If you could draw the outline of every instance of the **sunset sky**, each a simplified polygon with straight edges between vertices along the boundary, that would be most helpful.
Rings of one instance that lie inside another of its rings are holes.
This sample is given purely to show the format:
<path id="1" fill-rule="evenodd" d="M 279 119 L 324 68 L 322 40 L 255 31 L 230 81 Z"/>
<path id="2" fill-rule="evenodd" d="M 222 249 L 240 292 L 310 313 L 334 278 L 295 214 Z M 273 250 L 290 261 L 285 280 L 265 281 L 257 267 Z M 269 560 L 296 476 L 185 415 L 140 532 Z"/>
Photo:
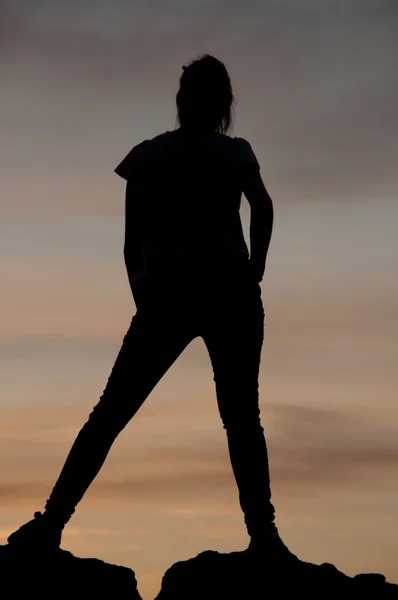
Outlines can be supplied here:
<path id="1" fill-rule="evenodd" d="M 0 118 L 2 123 L 0 253 L 1 286 L 0 361 L 0 542 L 44 505 L 74 439 L 103 390 L 135 308 L 123 263 L 124 183 L 112 171 L 134 144 L 175 127 L 175 98 L 182 65 L 206 51 L 223 60 L 230 74 L 236 101 L 234 135 L 248 139 L 258 157 L 264 182 L 274 202 L 275 223 L 262 290 L 266 321 L 260 376 L 261 417 L 269 447 L 273 500 L 278 528 L 286 544 L 305 561 L 333 563 L 347 574 L 370 571 L 384 573 L 391 582 L 398 583 L 398 402 L 398 202 L 398 114 L 398 3 L 393 0 L 0 0 Z M 94 557 L 133 568 L 143 600 L 153 600 L 160 588 L 162 575 L 168 567 L 208 549 L 229 552 L 247 548 L 248 540 L 217 406 L 211 364 L 202 338 L 196 338 L 165 376 L 114 444 L 107 461 L 65 530 L 62 546 L 78 556 Z M 243 196 L 241 214 L 248 245 L 250 209 Z"/>

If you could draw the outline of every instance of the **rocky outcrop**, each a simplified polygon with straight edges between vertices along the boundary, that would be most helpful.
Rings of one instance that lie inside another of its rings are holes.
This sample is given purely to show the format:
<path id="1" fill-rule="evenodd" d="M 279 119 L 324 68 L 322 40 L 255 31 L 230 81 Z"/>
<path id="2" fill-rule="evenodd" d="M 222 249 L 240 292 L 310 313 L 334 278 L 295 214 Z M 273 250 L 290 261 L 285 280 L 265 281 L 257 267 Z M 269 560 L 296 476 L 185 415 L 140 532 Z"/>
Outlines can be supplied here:
<path id="1" fill-rule="evenodd" d="M 295 568 L 280 567 L 261 561 L 255 561 L 245 552 L 237 552 L 225 554 L 214 551 L 206 551 L 186 561 L 177 562 L 168 569 L 163 577 L 161 589 L 155 600 L 258 600 L 301 599 L 322 600 L 326 598 L 354 600 L 371 598 L 375 600 L 398 599 L 398 585 L 388 584 L 382 574 L 362 574 L 350 577 L 341 572 L 331 564 L 325 563 L 319 565 L 300 561 Z"/>
<path id="2" fill-rule="evenodd" d="M 79 558 L 74 556 L 69 552 L 61 549 L 46 556 L 33 550 L 21 552 L 17 552 L 8 546 L 0 546 L 0 589 L 2 598 L 23 599 L 58 600 L 62 599 L 75 600 L 101 599 L 118 600 L 142 600 L 137 588 L 137 583 L 134 572 L 129 568 L 109 564 L 94 558 Z"/>
<path id="3" fill-rule="evenodd" d="M 387 583 L 383 575 L 370 573 L 349 577 L 327 562 L 319 565 L 299 561 L 296 567 L 278 566 L 262 560 L 257 562 L 246 552 L 221 553 L 214 551 L 206 551 L 193 558 L 173 564 L 163 576 L 161 589 L 155 600 L 278 600 L 282 598 L 314 600 L 333 599 L 340 600 L 351 599 L 398 600 L 398 585 Z M 0 546 L 0 572 L 2 597 L 16 599 L 39 598 L 43 600 L 85 600 L 89 599 L 124 600 L 142 600 L 137 588 L 137 583 L 134 572 L 129 568 L 108 564 L 98 559 L 78 558 L 63 549 L 47 555 L 32 551 L 17 552 L 9 546 Z"/>

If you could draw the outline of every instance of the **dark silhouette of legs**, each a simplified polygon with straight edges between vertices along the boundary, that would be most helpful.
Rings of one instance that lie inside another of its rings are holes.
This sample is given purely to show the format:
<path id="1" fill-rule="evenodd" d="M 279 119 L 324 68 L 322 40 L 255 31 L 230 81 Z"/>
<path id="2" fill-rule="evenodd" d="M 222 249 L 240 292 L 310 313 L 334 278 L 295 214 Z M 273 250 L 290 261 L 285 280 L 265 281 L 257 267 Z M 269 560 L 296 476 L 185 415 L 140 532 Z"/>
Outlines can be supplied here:
<path id="1" fill-rule="evenodd" d="M 218 307 L 209 312 L 207 321 L 203 323 L 202 333 L 212 364 L 219 411 L 227 436 L 231 463 L 239 492 L 239 498 L 249 536 L 268 528 L 275 517 L 275 510 L 270 501 L 271 496 L 267 447 L 260 418 L 258 379 L 264 333 L 264 314 L 260 286 L 256 284 L 252 284 L 246 288 L 241 288 L 222 298 Z"/>
<path id="2" fill-rule="evenodd" d="M 182 322 L 178 315 L 172 311 L 148 303 L 139 309 L 133 318 L 118 355 L 102 396 L 75 440 L 58 480 L 46 504 L 46 514 L 60 514 L 63 521 L 68 520 L 87 489 L 99 471 L 115 439 L 139 409 L 152 390 L 194 337 L 187 321 Z"/>
<path id="3" fill-rule="evenodd" d="M 158 280 L 142 290 L 137 306 L 137 311 L 132 320 L 103 393 L 76 439 L 46 505 L 43 519 L 62 527 L 68 522 L 78 503 L 102 466 L 115 439 L 135 414 L 159 381 L 191 341 L 198 336 L 203 337 L 213 366 L 219 410 L 226 431 L 232 467 L 239 490 L 239 498 L 249 536 L 265 530 L 274 519 L 274 508 L 270 501 L 271 497 L 267 450 L 260 415 L 258 399 L 258 376 L 264 329 L 264 316 L 260 286 L 253 281 L 248 284 L 216 281 L 205 287 L 184 282 L 172 284 Z M 18 535 L 13 534 L 13 540 L 18 543 Z"/>

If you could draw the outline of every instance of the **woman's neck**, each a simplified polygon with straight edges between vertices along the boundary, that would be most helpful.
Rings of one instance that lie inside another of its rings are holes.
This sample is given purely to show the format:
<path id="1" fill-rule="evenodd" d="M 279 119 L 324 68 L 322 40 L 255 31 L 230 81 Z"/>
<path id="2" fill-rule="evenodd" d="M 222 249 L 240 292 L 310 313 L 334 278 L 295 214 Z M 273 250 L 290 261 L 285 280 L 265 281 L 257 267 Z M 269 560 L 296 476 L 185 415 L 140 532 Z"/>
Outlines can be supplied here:
<path id="1" fill-rule="evenodd" d="M 184 134 L 192 136 L 199 136 L 210 135 L 216 132 L 212 129 L 206 128 L 200 125 L 185 124 L 180 126 L 181 127 L 177 130 Z"/>

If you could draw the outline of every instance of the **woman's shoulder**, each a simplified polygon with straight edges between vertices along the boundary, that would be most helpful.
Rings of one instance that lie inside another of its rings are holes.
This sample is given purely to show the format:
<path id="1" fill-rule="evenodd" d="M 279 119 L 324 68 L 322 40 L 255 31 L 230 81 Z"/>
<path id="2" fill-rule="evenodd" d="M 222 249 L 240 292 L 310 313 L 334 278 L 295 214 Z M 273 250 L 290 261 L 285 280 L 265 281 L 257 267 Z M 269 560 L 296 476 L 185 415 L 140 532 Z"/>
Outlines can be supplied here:
<path id="1" fill-rule="evenodd" d="M 251 145 L 247 139 L 242 137 L 240 137 L 234 136 L 236 137 L 232 138 L 234 140 L 234 144 L 239 148 L 251 147 Z"/>
<path id="2" fill-rule="evenodd" d="M 134 168 L 139 158 L 143 148 L 145 147 L 150 140 L 143 140 L 132 148 L 114 170 L 115 173 L 124 179 L 128 180 L 131 175 Z"/>
<path id="3" fill-rule="evenodd" d="M 219 133 L 218 135 L 220 141 L 228 146 L 234 150 L 238 155 L 243 154 L 243 155 L 252 153 L 253 151 L 251 145 L 247 139 L 239 136 L 231 136 L 224 134 Z"/>
<path id="4" fill-rule="evenodd" d="M 240 137 L 233 137 L 236 148 L 237 161 L 241 164 L 252 163 L 259 166 L 258 160 L 250 142 L 246 138 Z"/>

